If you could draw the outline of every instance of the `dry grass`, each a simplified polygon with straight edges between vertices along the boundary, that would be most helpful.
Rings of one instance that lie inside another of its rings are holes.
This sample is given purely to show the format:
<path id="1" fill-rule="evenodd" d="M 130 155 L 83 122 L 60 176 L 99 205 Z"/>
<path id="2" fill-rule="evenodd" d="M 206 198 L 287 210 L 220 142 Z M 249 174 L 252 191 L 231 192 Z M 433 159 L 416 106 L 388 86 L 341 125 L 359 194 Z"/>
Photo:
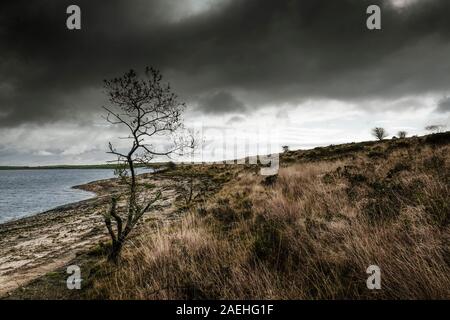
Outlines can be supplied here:
<path id="1" fill-rule="evenodd" d="M 450 299 L 450 245 L 449 203 L 450 169 L 448 144 L 431 146 L 414 143 L 397 149 L 384 143 L 371 148 L 381 148 L 382 157 L 370 155 L 366 149 L 352 151 L 352 156 L 331 160 L 297 161 L 281 169 L 275 183 L 269 186 L 265 185 L 262 177 L 250 172 L 243 172 L 235 179 L 227 183 L 221 191 L 194 210 L 177 225 L 141 236 L 127 247 L 124 261 L 118 270 L 103 270 L 107 276 L 96 277 L 89 293 L 90 298 L 126 299 L 425 299 Z M 368 290 L 366 286 L 366 268 L 374 263 L 382 270 L 382 290 Z"/>

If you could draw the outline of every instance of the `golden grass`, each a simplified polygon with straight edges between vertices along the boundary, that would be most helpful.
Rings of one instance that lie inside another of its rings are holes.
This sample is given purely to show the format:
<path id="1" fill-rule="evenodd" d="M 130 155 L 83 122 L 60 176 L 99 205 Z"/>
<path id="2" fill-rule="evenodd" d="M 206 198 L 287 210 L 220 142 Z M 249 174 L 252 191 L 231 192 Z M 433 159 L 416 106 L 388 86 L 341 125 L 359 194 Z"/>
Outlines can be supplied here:
<path id="1" fill-rule="evenodd" d="M 97 277 L 88 295 L 92 298 L 123 299 L 428 299 L 450 299 L 450 247 L 449 202 L 450 168 L 448 146 L 421 147 L 411 146 L 387 152 L 385 157 L 372 158 L 364 152 L 354 152 L 352 157 L 339 160 L 295 163 L 280 170 L 276 183 L 266 187 L 262 177 L 250 172 L 243 172 L 213 197 L 188 214 L 179 224 L 140 236 L 127 247 L 123 263 L 118 269 L 107 270 L 107 276 Z M 367 266 L 376 264 L 381 268 L 382 290 L 372 290 L 366 288 Z"/>

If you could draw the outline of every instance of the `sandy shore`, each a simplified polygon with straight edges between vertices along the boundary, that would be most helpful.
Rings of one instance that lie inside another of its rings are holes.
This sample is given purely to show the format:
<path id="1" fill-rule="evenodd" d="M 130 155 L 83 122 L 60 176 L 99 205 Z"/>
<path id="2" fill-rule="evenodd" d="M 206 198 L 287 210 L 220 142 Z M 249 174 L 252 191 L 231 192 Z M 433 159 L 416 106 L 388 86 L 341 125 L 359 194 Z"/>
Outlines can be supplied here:
<path id="1" fill-rule="evenodd" d="M 116 179 L 110 179 L 93 182 L 75 187 L 88 191 L 95 192 L 97 196 L 91 199 L 62 206 L 40 214 L 0 224 L 0 297 L 6 295 L 13 290 L 47 273 L 65 265 L 79 254 L 88 250 L 100 242 L 109 238 L 103 220 L 102 214 L 107 208 L 110 202 L 110 197 L 112 193 L 120 192 L 121 188 L 118 184 Z M 160 202 L 161 208 L 156 214 L 148 215 L 145 221 L 157 220 L 163 223 L 176 218 L 176 211 L 173 206 L 173 200 L 175 196 L 175 190 L 171 181 L 151 174 L 144 174 L 139 177 L 143 183 L 151 184 L 163 188 L 163 196 Z M 149 196 L 152 188 L 148 189 Z"/>

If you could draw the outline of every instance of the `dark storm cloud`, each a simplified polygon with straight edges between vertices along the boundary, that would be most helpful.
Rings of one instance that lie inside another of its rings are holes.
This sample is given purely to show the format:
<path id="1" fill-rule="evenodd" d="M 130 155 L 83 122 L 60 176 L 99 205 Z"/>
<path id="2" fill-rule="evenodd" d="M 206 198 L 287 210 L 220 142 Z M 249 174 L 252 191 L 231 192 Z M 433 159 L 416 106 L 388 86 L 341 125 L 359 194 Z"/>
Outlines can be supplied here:
<path id="1" fill-rule="evenodd" d="M 147 64 L 161 69 L 176 90 L 187 100 L 226 91 L 232 98 L 236 90 L 246 97 L 241 103 L 254 108 L 272 103 L 288 103 L 316 97 L 328 97 L 342 99 L 379 98 L 448 90 L 450 83 L 449 61 L 450 51 L 450 0 L 417 1 L 402 10 L 396 9 L 381 0 L 284 0 L 230 0 L 209 10 L 190 16 L 178 16 L 186 10 L 185 1 L 112 0 L 108 1 L 27 1 L 15 0 L 0 4 L 0 126 L 10 126 L 30 122 L 44 122 L 70 118 L 82 120 L 104 103 L 100 90 L 103 79 L 115 76 L 130 68 L 142 69 Z M 382 30 L 370 32 L 365 27 L 367 5 L 375 3 L 383 5 Z M 69 4 L 78 4 L 82 11 L 82 31 L 68 31 L 65 25 L 66 9 Z M 224 104 L 203 105 L 204 112 L 225 112 Z"/>
<path id="2" fill-rule="evenodd" d="M 197 110 L 203 111 L 205 114 L 212 113 L 218 114 L 233 113 L 241 113 L 246 112 L 245 105 L 231 94 L 227 92 L 221 91 L 220 92 L 209 94 L 205 96 L 200 98 L 198 102 L 198 106 Z"/>
<path id="3" fill-rule="evenodd" d="M 436 109 L 436 111 L 443 113 L 445 113 L 450 112 L 450 97 L 446 97 L 440 100 Z"/>

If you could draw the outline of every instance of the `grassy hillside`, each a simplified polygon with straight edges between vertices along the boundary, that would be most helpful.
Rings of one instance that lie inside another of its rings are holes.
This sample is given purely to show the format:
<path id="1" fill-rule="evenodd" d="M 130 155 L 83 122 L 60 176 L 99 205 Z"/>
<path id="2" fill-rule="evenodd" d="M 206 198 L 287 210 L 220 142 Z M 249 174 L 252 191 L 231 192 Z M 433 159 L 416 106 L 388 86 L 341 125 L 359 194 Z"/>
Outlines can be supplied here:
<path id="1" fill-rule="evenodd" d="M 264 177 L 258 174 L 258 167 L 254 165 L 179 165 L 152 175 L 176 184 L 179 188 L 176 202 L 181 218 L 168 225 L 143 225 L 126 246 L 123 259 L 119 267 L 108 264 L 103 256 L 108 246 L 103 244 L 70 262 L 81 266 L 83 281 L 82 290 L 67 290 L 65 283 L 67 276 L 65 266 L 13 292 L 8 298 L 13 299 L 324 299 L 450 299 L 450 195 L 450 132 L 422 137 L 374 142 L 355 143 L 281 153 L 281 167 L 278 176 Z M 368 290 L 366 286 L 368 265 L 378 265 L 381 269 L 382 290 Z M 186 195 L 191 194 L 189 186 L 193 186 L 192 199 L 188 201 Z"/>
<path id="2" fill-rule="evenodd" d="M 119 268 L 113 268 L 104 262 L 99 263 L 85 294 L 89 298 L 131 299 L 321 299 L 450 298 L 450 217 L 450 132 L 428 136 L 378 142 L 355 143 L 303 151 L 291 151 L 281 155 L 282 165 L 277 178 L 266 178 L 258 175 L 254 167 L 220 167 L 221 174 L 231 176 L 219 191 L 191 205 L 187 216 L 178 224 L 141 235 L 127 247 L 124 260 Z M 367 266 L 376 264 L 382 269 L 382 290 L 371 291 L 366 288 Z M 184 167 L 176 170 L 194 170 Z"/>

